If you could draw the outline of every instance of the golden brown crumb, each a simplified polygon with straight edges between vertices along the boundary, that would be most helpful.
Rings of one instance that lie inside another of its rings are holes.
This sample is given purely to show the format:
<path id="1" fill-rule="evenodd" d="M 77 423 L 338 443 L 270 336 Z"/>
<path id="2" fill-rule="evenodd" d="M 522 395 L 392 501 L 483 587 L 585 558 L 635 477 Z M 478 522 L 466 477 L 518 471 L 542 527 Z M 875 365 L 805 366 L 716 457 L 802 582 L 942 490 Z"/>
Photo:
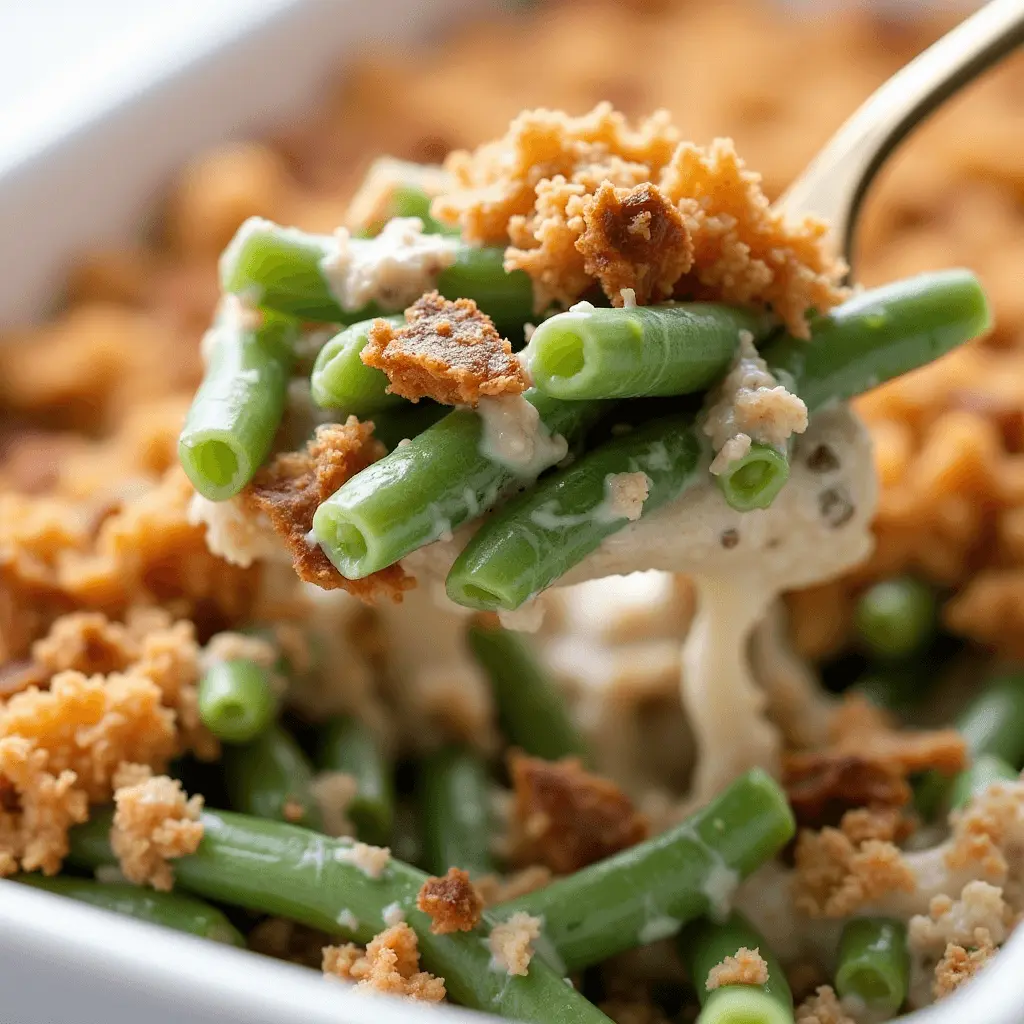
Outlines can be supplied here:
<path id="1" fill-rule="evenodd" d="M 945 856 L 946 865 L 953 870 L 968 868 L 993 881 L 1000 882 L 1005 878 L 1010 865 L 1007 857 L 1016 857 L 1021 844 L 1022 820 L 1024 816 L 1024 782 L 1009 783 L 1001 782 L 994 784 L 975 796 L 963 810 L 951 815 L 952 833 L 950 845 Z"/>
<path id="2" fill-rule="evenodd" d="M 52 675 L 60 671 L 72 669 L 88 675 L 123 671 L 139 654 L 137 641 L 121 623 L 112 622 L 100 613 L 81 612 L 63 616 L 54 623 L 47 636 L 32 645 L 32 658 Z"/>
<path id="3" fill-rule="evenodd" d="M 797 909 L 813 917 L 842 917 L 853 913 L 862 906 L 893 892 L 914 892 L 916 880 L 911 868 L 891 839 L 866 838 L 865 820 L 854 811 L 843 818 L 843 828 L 826 827 L 817 832 L 803 830 L 798 837 L 794 854 L 794 902 Z"/>
<path id="4" fill-rule="evenodd" d="M 26 871 L 40 870 L 49 875 L 57 873 L 68 850 L 68 831 L 72 825 L 83 823 L 89 814 L 87 794 L 75 787 L 76 775 L 71 770 L 50 771 L 48 753 L 25 738 L 15 736 L 0 739 L 0 876 L 12 874 L 20 868 Z"/>
<path id="5" fill-rule="evenodd" d="M 708 992 L 726 985 L 744 984 L 749 985 L 765 985 L 768 980 L 767 964 L 760 955 L 758 947 L 752 950 L 741 946 L 734 956 L 726 956 L 721 963 L 715 965 L 708 974 L 705 986 Z"/>
<path id="6" fill-rule="evenodd" d="M 820 986 L 814 995 L 808 997 L 796 1010 L 796 1024 L 857 1024 L 850 1017 L 845 1014 L 832 987 L 827 985 Z"/>
<path id="7" fill-rule="evenodd" d="M 945 998 L 975 976 L 992 958 L 997 951 L 987 930 L 981 927 L 974 930 L 973 945 L 970 949 L 955 943 L 948 943 L 942 957 L 936 966 L 933 987 L 933 995 L 936 1000 Z"/>
<path id="8" fill-rule="evenodd" d="M 378 994 L 400 996 L 427 1002 L 442 1002 L 446 996 L 444 980 L 419 970 L 418 940 L 415 933 L 406 923 L 399 923 L 378 934 L 363 951 L 353 944 L 326 947 L 323 951 L 322 969 L 325 975 L 356 983 L 358 989 Z"/>
<path id="9" fill-rule="evenodd" d="M 552 875 L 551 870 L 541 865 L 531 865 L 509 876 L 488 875 L 478 878 L 475 884 L 484 902 L 485 907 L 493 906 L 539 890 L 551 882 Z"/>
<path id="10" fill-rule="evenodd" d="M 406 324 L 395 329 L 386 319 L 375 320 L 369 331 L 369 339 L 360 356 L 363 363 L 386 373 L 390 382 L 388 390 L 413 401 L 426 397 L 448 405 L 465 404 L 475 406 L 482 396 L 518 395 L 528 386 L 524 372 L 508 341 L 498 333 L 489 317 L 470 299 L 447 300 L 435 291 L 423 296 L 405 311 Z"/>
<path id="11" fill-rule="evenodd" d="M 111 846 L 125 877 L 137 885 L 149 885 L 158 890 L 169 891 L 173 885 L 173 871 L 169 860 L 195 853 L 203 836 L 203 826 L 200 820 L 204 797 L 196 795 L 188 799 L 179 781 L 165 776 L 154 776 L 146 765 L 126 764 L 121 766 L 115 776 L 115 812 L 110 837 Z"/>
<path id="12" fill-rule="evenodd" d="M 516 823 L 521 833 L 521 858 L 541 863 L 556 873 L 569 873 L 635 844 L 648 836 L 648 822 L 635 809 L 629 798 L 611 781 L 584 771 L 578 759 L 568 758 L 554 763 L 515 752 L 509 758 L 509 768 L 515 792 Z"/>
<path id="13" fill-rule="evenodd" d="M 584 256 L 584 271 L 597 281 L 614 306 L 623 305 L 622 289 L 633 289 L 636 303 L 643 305 L 670 298 L 677 282 L 692 266 L 694 249 L 685 222 L 676 207 L 666 200 L 656 185 L 646 183 L 630 188 L 616 188 L 604 181 L 593 196 L 582 201 L 582 213 L 585 229 L 575 242 L 576 249 Z"/>
<path id="14" fill-rule="evenodd" d="M 470 879 L 467 872 L 452 866 L 444 877 L 430 877 L 420 889 L 417 899 L 417 908 L 431 917 L 431 933 L 440 935 L 458 931 L 471 931 L 480 921 L 484 905 L 482 896 Z"/>
<path id="15" fill-rule="evenodd" d="M 533 942 L 540 937 L 542 923 L 540 918 L 519 911 L 512 914 L 507 920 L 494 925 L 488 938 L 488 943 L 492 956 L 492 965 L 496 968 L 503 970 L 510 976 L 527 976 L 534 950 Z"/>
<path id="16" fill-rule="evenodd" d="M 317 544 L 311 544 L 308 540 L 315 509 L 347 480 L 383 454 L 383 448 L 372 439 L 372 424 L 363 424 L 352 416 L 345 423 L 320 426 L 304 451 L 279 454 L 256 474 L 251 484 L 242 493 L 242 500 L 249 509 L 266 515 L 291 552 L 295 570 L 301 579 L 327 590 L 344 589 L 367 603 L 374 603 L 383 597 L 400 600 L 402 592 L 415 584 L 397 564 L 358 580 L 348 580 L 340 574 Z"/>
<path id="17" fill-rule="evenodd" d="M 579 119 L 548 110 L 526 111 L 513 120 L 505 136 L 474 151 L 451 153 L 446 164 L 456 186 L 433 202 L 432 211 L 440 218 L 459 222 L 466 240 L 494 244 L 510 239 L 505 268 L 525 270 L 532 277 L 537 308 L 541 311 L 554 302 L 566 305 L 583 295 L 601 273 L 610 298 L 619 301 L 619 287 L 634 287 L 625 263 L 654 263 L 637 278 L 652 278 L 646 290 L 657 295 L 669 286 L 675 298 L 706 298 L 771 307 L 792 332 L 807 338 L 806 314 L 810 309 L 827 310 L 844 298 L 839 283 L 846 268 L 827 251 L 825 224 L 810 218 L 791 224 L 769 206 L 759 176 L 747 170 L 729 140 L 717 139 L 706 149 L 682 142 L 664 111 L 651 116 L 635 130 L 605 102 Z M 646 185 L 659 189 L 658 210 L 673 209 L 661 222 L 673 235 L 674 244 L 663 247 L 655 242 L 657 213 L 633 193 L 640 206 L 635 217 L 614 211 L 611 203 Z M 610 209 L 620 228 L 608 233 L 598 213 L 589 226 L 584 215 L 603 188 L 598 210 Z M 627 240 L 624 262 L 610 257 Z M 665 261 L 650 259 L 660 249 Z M 643 235 L 653 233 L 650 248 Z M 589 231 L 580 251 L 576 244 Z"/>

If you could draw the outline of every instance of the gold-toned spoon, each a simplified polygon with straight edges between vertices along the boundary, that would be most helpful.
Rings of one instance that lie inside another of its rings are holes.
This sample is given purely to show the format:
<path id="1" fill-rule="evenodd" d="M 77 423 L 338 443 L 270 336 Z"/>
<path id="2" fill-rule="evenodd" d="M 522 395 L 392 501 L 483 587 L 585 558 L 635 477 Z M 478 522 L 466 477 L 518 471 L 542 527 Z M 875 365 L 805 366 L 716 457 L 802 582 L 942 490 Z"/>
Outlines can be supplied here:
<path id="1" fill-rule="evenodd" d="M 850 262 L 859 213 L 868 188 L 893 150 L 943 102 L 1024 42 L 1024 0 L 991 0 L 885 82 L 840 128 L 775 205 L 793 216 L 813 214 L 830 222 L 834 247 Z"/>

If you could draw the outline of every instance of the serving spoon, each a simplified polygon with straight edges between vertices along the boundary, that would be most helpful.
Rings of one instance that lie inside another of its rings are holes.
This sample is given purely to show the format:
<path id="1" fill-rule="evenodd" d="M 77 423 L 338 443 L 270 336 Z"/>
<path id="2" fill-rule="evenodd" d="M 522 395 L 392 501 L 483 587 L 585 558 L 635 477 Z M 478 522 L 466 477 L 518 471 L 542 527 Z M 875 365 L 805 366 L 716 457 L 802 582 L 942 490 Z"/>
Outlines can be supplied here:
<path id="1" fill-rule="evenodd" d="M 793 217 L 811 214 L 830 222 L 833 247 L 851 265 L 857 225 L 863 201 L 877 173 L 903 140 L 944 102 L 1024 42 L 1024 0 L 991 0 L 891 77 L 865 101 L 826 144 L 775 205 Z"/>

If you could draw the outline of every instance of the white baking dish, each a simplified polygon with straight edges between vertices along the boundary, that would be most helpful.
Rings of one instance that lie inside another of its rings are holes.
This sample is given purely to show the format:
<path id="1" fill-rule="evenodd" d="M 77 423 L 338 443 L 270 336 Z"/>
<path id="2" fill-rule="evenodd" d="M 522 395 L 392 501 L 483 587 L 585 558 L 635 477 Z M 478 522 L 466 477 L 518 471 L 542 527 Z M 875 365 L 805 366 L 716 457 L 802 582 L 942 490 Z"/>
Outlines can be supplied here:
<path id="1" fill-rule="evenodd" d="M 248 133 L 302 110 L 330 69 L 367 40 L 412 39 L 474 0 L 180 0 L 162 6 L 162 18 L 108 55 L 107 75 L 69 76 L 60 89 L 32 94 L 32 107 L 3 111 L 0 127 L 0 326 L 36 318 L 48 307 L 73 254 L 89 244 L 130 237 L 141 229 L 153 197 L 185 158 L 209 144 Z M 306 970 L 112 915 L 51 895 L 0 881 L 0 1024 L 403 1024 L 452 1024 L 481 1017 L 452 1008 L 424 1007 L 357 995 Z M 1020 933 L 980 981 L 944 1003 L 909 1018 L 917 1024 L 1019 1024 L 1024 1021 L 1024 932 Z M 32 0 L 56 16 L 62 0 Z M 0 28 L 5 10 L 26 0 L 0 0 Z"/>

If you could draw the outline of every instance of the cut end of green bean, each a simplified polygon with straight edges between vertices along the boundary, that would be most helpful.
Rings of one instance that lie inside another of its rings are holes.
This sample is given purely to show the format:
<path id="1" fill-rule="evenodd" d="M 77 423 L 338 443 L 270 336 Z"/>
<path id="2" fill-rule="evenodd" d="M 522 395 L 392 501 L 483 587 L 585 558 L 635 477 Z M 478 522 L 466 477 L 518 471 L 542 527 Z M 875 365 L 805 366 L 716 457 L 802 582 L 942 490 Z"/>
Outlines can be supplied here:
<path id="1" fill-rule="evenodd" d="M 196 490 L 211 501 L 225 501 L 237 494 L 245 485 L 251 476 L 247 458 L 240 448 L 233 446 L 230 439 L 206 436 L 202 434 L 183 434 L 179 440 L 179 461 Z"/>
<path id="2" fill-rule="evenodd" d="M 273 722 L 276 709 L 276 700 L 270 679 L 260 666 L 246 660 L 234 660 L 212 664 L 199 683 L 197 700 L 200 718 L 213 734 L 228 743 L 248 743 L 266 731 Z"/>
<path id="3" fill-rule="evenodd" d="M 856 625 L 861 642 L 871 654 L 884 659 L 896 659 L 905 658 L 923 649 L 931 641 L 936 629 L 937 603 L 933 590 L 922 582 L 911 578 L 902 578 L 883 581 L 874 585 L 861 596 L 856 609 Z"/>
<path id="4" fill-rule="evenodd" d="M 793 1014 L 759 987 L 743 985 L 731 985 L 712 991 L 697 1020 L 699 1024 L 793 1024 Z"/>
<path id="5" fill-rule="evenodd" d="M 789 461 L 786 454 L 768 445 L 753 443 L 745 456 L 730 463 L 726 470 L 716 478 L 726 500 L 730 506 L 740 512 L 768 508 L 783 488 L 789 477 Z"/>
<path id="6" fill-rule="evenodd" d="M 897 1012 L 907 998 L 909 981 L 910 959 L 907 943 L 906 928 L 901 921 L 882 918 L 864 918 L 849 921 L 844 928 L 840 941 L 835 979 L 836 989 L 840 997 L 856 999 L 872 1011 L 888 1015 Z"/>
<path id="7" fill-rule="evenodd" d="M 558 378 L 570 379 L 582 371 L 586 363 L 584 339 L 580 333 L 567 324 L 557 324 L 553 320 L 539 326 L 534 336 L 543 331 L 542 342 L 530 350 L 530 367 L 536 381 L 542 381 L 549 392 L 555 393 Z"/>
<path id="8" fill-rule="evenodd" d="M 446 593 L 451 600 L 464 607 L 480 611 L 514 610 L 519 604 L 516 598 L 482 586 L 449 573 L 446 583 Z"/>
<path id="9" fill-rule="evenodd" d="M 359 527 L 350 521 L 340 509 L 321 504 L 313 518 L 313 533 L 324 552 L 342 575 L 349 579 L 359 579 L 384 566 L 368 567 L 366 561 L 370 552 L 366 537 Z"/>

